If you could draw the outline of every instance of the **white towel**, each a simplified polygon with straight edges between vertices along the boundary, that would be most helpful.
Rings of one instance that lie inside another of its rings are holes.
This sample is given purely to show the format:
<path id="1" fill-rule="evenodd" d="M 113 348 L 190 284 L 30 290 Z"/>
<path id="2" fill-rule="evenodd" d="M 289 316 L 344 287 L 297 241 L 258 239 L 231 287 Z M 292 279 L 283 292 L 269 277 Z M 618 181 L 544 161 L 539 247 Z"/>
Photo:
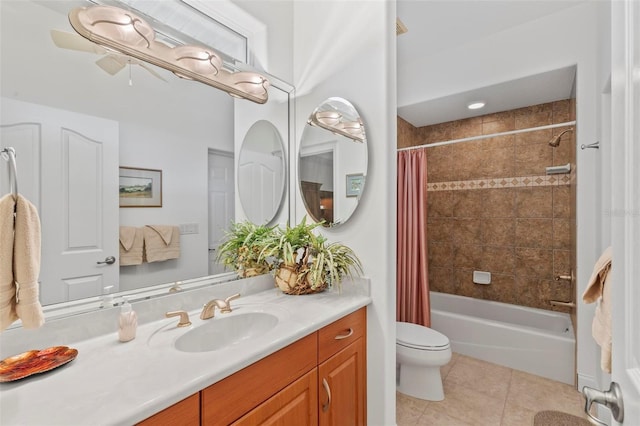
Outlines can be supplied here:
<path id="1" fill-rule="evenodd" d="M 2 231 L 0 252 L 3 258 L 1 262 L 0 303 L 1 331 L 18 318 L 21 320 L 24 328 L 38 328 L 44 324 L 44 317 L 39 299 L 39 287 L 38 278 L 40 270 L 41 246 L 40 220 L 36 208 L 21 195 L 17 195 L 15 202 L 7 201 L 7 197 L 13 199 L 13 195 L 7 195 L 0 200 L 0 215 L 2 216 L 0 228 Z M 7 256 L 9 263 L 5 260 L 5 253 L 9 250 L 11 246 L 12 256 Z M 15 217 L 12 211 L 15 204 Z"/>
<path id="2" fill-rule="evenodd" d="M 594 339 L 601 348 L 601 369 L 607 373 L 611 373 L 611 337 L 612 333 L 611 326 L 612 322 L 611 317 L 611 294 L 610 271 L 612 263 L 612 248 L 608 247 L 599 258 L 595 265 L 590 279 L 586 289 L 582 296 L 585 303 L 591 303 L 598 301 L 592 325 L 592 334 Z"/>
<path id="3" fill-rule="evenodd" d="M 143 263 L 143 232 L 141 228 L 121 226 L 119 229 L 119 243 L 120 266 L 135 265 L 139 265 Z"/>
<path id="4" fill-rule="evenodd" d="M 171 259 L 175 259 L 180 257 L 180 232 L 178 227 L 169 225 L 146 225 L 143 230 L 144 240 L 144 253 L 147 262 L 152 262 L 163 261 Z"/>
<path id="5" fill-rule="evenodd" d="M 15 309 L 15 287 L 13 275 L 13 253 L 14 231 L 14 213 L 15 201 L 12 194 L 0 198 L 0 331 L 4 330 L 11 324 L 18 319 Z"/>

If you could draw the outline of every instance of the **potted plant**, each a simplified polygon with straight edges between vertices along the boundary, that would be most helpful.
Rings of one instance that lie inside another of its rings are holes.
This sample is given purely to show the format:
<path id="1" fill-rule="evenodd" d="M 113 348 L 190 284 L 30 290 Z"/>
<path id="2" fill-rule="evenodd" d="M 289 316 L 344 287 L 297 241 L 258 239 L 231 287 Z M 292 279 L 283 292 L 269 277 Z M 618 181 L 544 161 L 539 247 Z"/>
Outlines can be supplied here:
<path id="1" fill-rule="evenodd" d="M 323 222 L 306 224 L 306 216 L 302 222 L 294 227 L 278 228 L 261 241 L 262 247 L 260 259 L 264 260 L 269 259 L 275 272 L 276 285 L 286 294 L 306 294 L 320 292 L 333 285 L 340 286 L 342 279 L 345 275 L 350 276 L 353 269 L 360 275 L 362 269 L 361 262 L 355 254 L 352 249 L 340 243 L 329 243 L 324 236 L 313 234 L 313 229 L 320 226 Z"/>
<path id="2" fill-rule="evenodd" d="M 272 270 L 272 265 L 260 256 L 263 248 L 263 241 L 272 235 L 275 227 L 268 227 L 264 225 L 257 225 L 248 221 L 232 223 L 231 228 L 227 231 L 225 241 L 218 247 L 217 259 L 225 265 L 234 269 L 241 278 L 249 277 L 264 274 Z"/>

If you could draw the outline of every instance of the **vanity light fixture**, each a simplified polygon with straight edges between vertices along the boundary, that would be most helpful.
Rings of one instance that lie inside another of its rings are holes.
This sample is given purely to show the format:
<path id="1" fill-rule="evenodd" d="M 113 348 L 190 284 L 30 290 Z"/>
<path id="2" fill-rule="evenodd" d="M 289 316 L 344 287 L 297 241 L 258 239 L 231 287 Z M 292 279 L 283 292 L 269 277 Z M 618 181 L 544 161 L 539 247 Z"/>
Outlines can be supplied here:
<path id="1" fill-rule="evenodd" d="M 308 121 L 309 124 L 320 127 L 333 133 L 341 135 L 358 142 L 364 142 L 365 137 L 364 126 L 361 121 L 351 121 L 345 120 L 343 116 L 340 112 L 331 110 L 325 111 L 315 111 L 311 116 Z"/>
<path id="2" fill-rule="evenodd" d="M 268 99 L 268 91 L 269 81 L 263 76 L 257 73 L 244 71 L 231 72 L 223 68 L 223 61 L 220 55 L 212 49 L 200 46 L 186 45 L 172 47 L 155 40 L 155 30 L 144 20 L 130 11 L 110 6 L 101 5 L 73 9 L 69 14 L 70 23 L 76 32 L 94 43 L 166 69 L 182 78 L 194 80 L 222 90 L 235 97 L 249 100 L 263 105 Z"/>
<path id="3" fill-rule="evenodd" d="M 479 109 L 483 108 L 486 104 L 485 102 L 481 101 L 476 101 L 478 102 L 473 102 L 468 104 L 467 107 L 468 109 L 472 110 Z"/>

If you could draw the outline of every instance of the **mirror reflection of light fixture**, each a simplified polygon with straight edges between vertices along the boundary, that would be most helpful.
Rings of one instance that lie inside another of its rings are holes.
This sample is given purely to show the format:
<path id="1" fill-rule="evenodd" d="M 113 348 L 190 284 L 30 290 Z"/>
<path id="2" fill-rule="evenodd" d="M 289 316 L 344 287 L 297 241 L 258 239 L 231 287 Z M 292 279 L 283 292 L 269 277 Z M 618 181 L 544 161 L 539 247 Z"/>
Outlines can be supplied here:
<path id="1" fill-rule="evenodd" d="M 308 121 L 309 124 L 320 127 L 336 134 L 341 135 L 358 142 L 363 142 L 365 138 L 364 126 L 359 117 L 357 121 L 347 121 L 339 111 L 331 110 L 320 111 L 316 110 L 310 117 Z"/>
<path id="2" fill-rule="evenodd" d="M 69 14 L 69 19 L 72 26 L 80 35 L 97 44 L 166 69 L 180 77 L 200 82 L 222 90 L 235 97 L 249 100 L 263 105 L 268 99 L 268 79 L 257 73 L 244 71 L 240 72 L 230 72 L 223 68 L 222 57 L 212 49 L 198 46 L 187 45 L 172 47 L 155 40 L 155 30 L 144 20 L 130 11 L 110 6 L 93 6 L 73 9 Z"/>

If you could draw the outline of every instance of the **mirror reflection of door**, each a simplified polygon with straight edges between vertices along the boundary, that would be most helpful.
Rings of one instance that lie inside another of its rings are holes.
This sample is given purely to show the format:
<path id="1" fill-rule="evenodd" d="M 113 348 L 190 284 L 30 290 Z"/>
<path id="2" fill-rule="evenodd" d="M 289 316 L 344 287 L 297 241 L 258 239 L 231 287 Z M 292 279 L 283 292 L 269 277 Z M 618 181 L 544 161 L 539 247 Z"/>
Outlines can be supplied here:
<path id="1" fill-rule="evenodd" d="M 260 120 L 253 124 L 247 132 L 240 149 L 238 171 L 238 188 L 241 205 L 248 220 L 257 224 L 269 224 L 276 216 L 282 203 L 284 192 L 285 173 L 284 166 L 284 149 L 282 139 L 278 130 L 270 121 Z"/>
<path id="2" fill-rule="evenodd" d="M 209 274 L 216 274 L 225 272 L 224 265 L 217 261 L 217 249 L 224 236 L 224 230 L 229 228 L 230 223 L 233 221 L 235 212 L 234 203 L 234 158 L 233 153 L 223 152 L 224 151 L 209 150 L 208 173 L 208 194 L 209 216 Z"/>
<path id="3" fill-rule="evenodd" d="M 327 223 L 333 223 L 334 219 L 334 149 L 329 151 L 304 155 L 300 154 L 300 181 L 303 198 L 308 212 L 315 221 L 324 221 Z"/>
<path id="4" fill-rule="evenodd" d="M 119 127 L 117 122 L 87 115 L 10 99 L 2 98 L 2 125 L 1 138 L 3 146 L 13 146 L 16 150 L 19 192 L 29 199 L 39 210 L 41 225 L 40 299 L 43 305 L 95 296 L 118 289 L 118 262 L 103 263 L 108 256 L 118 257 L 118 180 L 116 164 L 118 160 Z M 81 175 L 83 179 L 72 179 Z"/>

